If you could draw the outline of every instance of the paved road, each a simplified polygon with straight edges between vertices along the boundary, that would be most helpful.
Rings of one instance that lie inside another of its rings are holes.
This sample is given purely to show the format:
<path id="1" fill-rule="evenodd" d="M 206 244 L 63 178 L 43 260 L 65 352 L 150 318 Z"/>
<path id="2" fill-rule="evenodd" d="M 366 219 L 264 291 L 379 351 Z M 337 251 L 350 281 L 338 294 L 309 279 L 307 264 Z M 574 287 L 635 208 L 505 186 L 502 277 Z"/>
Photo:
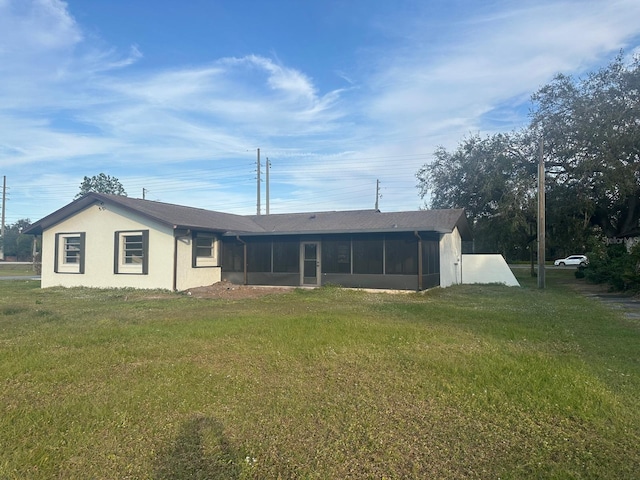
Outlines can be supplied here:
<path id="1" fill-rule="evenodd" d="M 571 269 L 575 269 L 578 267 L 576 266 L 563 266 L 545 265 L 545 270 L 561 270 L 565 269 L 567 270 Z M 509 268 L 514 269 L 529 269 L 531 268 L 530 264 L 509 264 Z M 533 269 L 537 270 L 538 266 L 535 264 Z"/>
<path id="2" fill-rule="evenodd" d="M 20 275 L 0 276 L 0 280 L 39 280 L 42 278 L 38 275 Z M 17 266 L 15 265 L 25 266 L 27 265 L 32 266 L 34 262 L 26 262 L 8 261 L 0 261 L 0 269 L 3 266 Z"/>
<path id="3" fill-rule="evenodd" d="M 41 276 L 28 276 L 22 275 L 24 276 L 0 276 L 0 280 L 41 280 Z"/>

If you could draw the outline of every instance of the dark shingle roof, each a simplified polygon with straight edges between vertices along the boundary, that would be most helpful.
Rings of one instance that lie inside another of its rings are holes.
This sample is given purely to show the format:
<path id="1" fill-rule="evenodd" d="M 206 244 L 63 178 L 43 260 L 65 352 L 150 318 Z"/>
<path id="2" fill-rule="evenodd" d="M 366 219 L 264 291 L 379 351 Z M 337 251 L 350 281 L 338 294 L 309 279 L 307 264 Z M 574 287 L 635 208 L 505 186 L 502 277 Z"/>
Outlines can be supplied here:
<path id="1" fill-rule="evenodd" d="M 375 210 L 338 211 L 310 213 L 282 214 L 254 216 L 249 217 L 266 232 L 284 234 L 307 233 L 342 233 L 406 231 L 433 231 L 441 233 L 450 233 L 456 225 L 465 237 L 467 233 L 468 227 L 463 209 L 448 209 L 446 210 L 430 210 L 395 212 L 382 212 Z"/>
<path id="2" fill-rule="evenodd" d="M 214 231 L 232 235 L 343 233 L 431 231 L 448 234 L 457 226 L 463 239 L 470 239 L 469 227 L 463 209 L 428 210 L 401 212 L 382 212 L 375 210 L 338 211 L 326 212 L 243 216 L 178 205 L 120 196 L 95 193 L 89 193 L 35 223 L 27 229 L 24 233 L 37 234 L 81 210 L 95 203 L 112 204 L 174 228 Z"/>
<path id="3" fill-rule="evenodd" d="M 121 196 L 96 193 L 91 192 L 33 224 L 24 233 L 39 234 L 45 229 L 61 221 L 71 215 L 95 203 L 115 204 L 129 211 L 134 212 L 163 224 L 176 228 L 186 228 L 225 232 L 231 230 L 240 232 L 260 230 L 260 227 L 247 217 L 220 212 L 184 206 Z"/>
<path id="4" fill-rule="evenodd" d="M 186 228 L 212 230 L 223 232 L 234 230 L 242 232 L 249 231 L 254 231 L 259 228 L 254 222 L 244 216 L 185 206 L 119 196 L 110 196 L 109 200 L 125 208 L 161 222 L 179 228 Z"/>

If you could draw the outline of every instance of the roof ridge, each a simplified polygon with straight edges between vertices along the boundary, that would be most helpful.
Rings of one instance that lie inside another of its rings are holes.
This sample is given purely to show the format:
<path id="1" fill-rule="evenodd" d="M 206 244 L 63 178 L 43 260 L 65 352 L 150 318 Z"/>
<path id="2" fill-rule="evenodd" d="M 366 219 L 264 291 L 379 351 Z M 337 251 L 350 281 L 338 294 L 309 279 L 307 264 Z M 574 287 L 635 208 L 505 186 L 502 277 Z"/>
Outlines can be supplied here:
<path id="1" fill-rule="evenodd" d="M 337 210 L 315 211 L 294 212 L 286 213 L 271 213 L 267 215 L 263 214 L 259 215 L 255 214 L 247 215 L 245 216 L 252 217 L 269 217 L 289 215 L 313 215 L 324 214 L 347 213 L 365 212 L 372 213 L 376 212 L 378 213 L 382 213 L 378 210 L 372 209 L 355 209 L 353 210 Z"/>
<path id="2" fill-rule="evenodd" d="M 164 205 L 172 207 L 184 208 L 192 210 L 197 210 L 207 212 L 211 212 L 220 214 L 237 216 L 242 217 L 246 217 L 246 215 L 236 214 L 203 208 L 161 201 L 157 200 L 153 200 L 145 199 L 137 197 L 131 197 L 123 195 L 118 195 L 101 193 L 97 192 L 89 192 L 87 195 L 103 196 L 116 201 L 123 199 L 130 200 L 138 202 L 146 202 L 148 203 Z"/>

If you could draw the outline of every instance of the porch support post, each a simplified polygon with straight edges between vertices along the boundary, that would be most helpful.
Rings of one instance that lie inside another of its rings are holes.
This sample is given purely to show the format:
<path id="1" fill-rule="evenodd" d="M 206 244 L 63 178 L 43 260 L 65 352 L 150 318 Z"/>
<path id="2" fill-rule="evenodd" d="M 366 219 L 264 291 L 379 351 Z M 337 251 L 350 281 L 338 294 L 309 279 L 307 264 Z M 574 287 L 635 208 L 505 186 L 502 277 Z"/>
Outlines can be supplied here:
<path id="1" fill-rule="evenodd" d="M 244 285 L 248 285 L 248 278 L 247 257 L 247 246 L 246 242 L 241 239 L 239 235 L 236 235 L 236 238 L 239 242 L 243 244 L 243 267 L 244 281 Z"/>
<path id="2" fill-rule="evenodd" d="M 185 233 L 183 234 L 179 231 L 177 226 L 174 225 L 174 239 L 173 272 L 173 291 L 177 291 L 178 262 L 178 243 L 180 238 L 185 238 L 192 235 L 191 229 L 187 229 Z"/>
<path id="3" fill-rule="evenodd" d="M 177 278 L 178 256 L 178 239 L 177 232 L 174 231 L 174 241 L 173 264 L 173 291 L 177 291 Z"/>
<path id="4" fill-rule="evenodd" d="M 416 230 L 414 233 L 418 240 L 418 291 L 421 291 L 423 288 L 423 270 L 422 247 L 422 239 Z"/>

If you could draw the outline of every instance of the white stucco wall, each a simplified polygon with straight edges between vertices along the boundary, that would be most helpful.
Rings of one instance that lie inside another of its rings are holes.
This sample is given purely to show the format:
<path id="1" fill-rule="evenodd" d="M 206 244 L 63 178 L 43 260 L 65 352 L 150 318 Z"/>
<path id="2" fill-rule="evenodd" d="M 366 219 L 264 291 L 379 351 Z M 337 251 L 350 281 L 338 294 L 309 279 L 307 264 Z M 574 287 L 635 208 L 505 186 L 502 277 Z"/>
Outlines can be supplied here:
<path id="1" fill-rule="evenodd" d="M 179 237 L 177 242 L 178 248 L 177 264 L 178 264 L 176 283 L 176 289 L 180 291 L 195 287 L 211 285 L 221 280 L 220 254 L 220 241 L 217 239 L 214 250 L 214 257 L 209 263 L 215 266 L 210 266 L 193 268 L 192 251 L 192 247 L 193 240 L 190 235 L 183 237 Z"/>
<path id="2" fill-rule="evenodd" d="M 173 257 L 174 245 L 173 230 L 167 226 L 153 222 L 112 205 L 92 205 L 43 232 L 42 261 L 42 287 L 60 286 L 71 287 L 79 286 L 107 288 L 111 287 L 118 288 L 127 287 L 173 289 Z M 114 274 L 114 232 L 125 230 L 149 230 L 148 274 Z M 54 273 L 55 233 L 79 233 L 85 231 L 85 274 Z"/>
<path id="3" fill-rule="evenodd" d="M 467 284 L 475 284 L 500 283 L 509 286 L 520 286 L 520 285 L 502 255 L 498 254 L 466 254 L 462 256 L 462 283 Z"/>
<path id="4" fill-rule="evenodd" d="M 458 229 L 455 227 L 452 233 L 443 235 L 440 241 L 440 287 L 446 287 L 461 283 L 462 275 L 461 265 L 462 247 L 462 241 Z"/>

